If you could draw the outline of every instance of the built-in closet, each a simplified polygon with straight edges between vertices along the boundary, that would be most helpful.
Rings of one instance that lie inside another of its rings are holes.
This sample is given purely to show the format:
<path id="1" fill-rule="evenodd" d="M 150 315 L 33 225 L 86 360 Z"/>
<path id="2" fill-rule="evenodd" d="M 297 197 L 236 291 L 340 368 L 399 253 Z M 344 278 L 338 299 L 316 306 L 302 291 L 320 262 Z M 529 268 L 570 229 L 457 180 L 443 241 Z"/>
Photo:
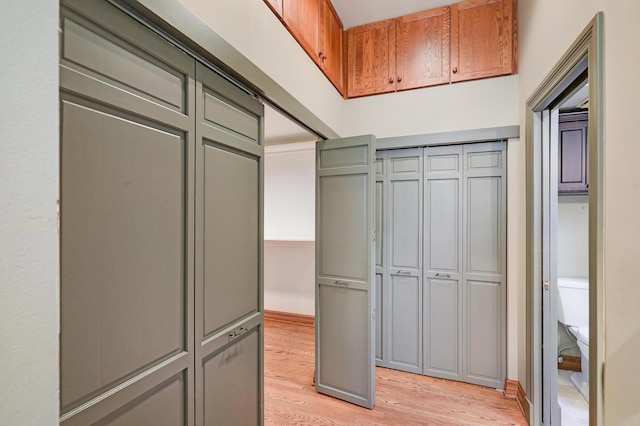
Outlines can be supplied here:
<path id="1" fill-rule="evenodd" d="M 61 4 L 60 70 L 61 152 L 60 423 L 65 426 L 95 424 L 144 425 L 255 425 L 263 423 L 263 302 L 262 298 L 263 106 L 256 97 L 110 3 L 104 1 L 68 0 Z"/>
<path id="2" fill-rule="evenodd" d="M 385 367 L 499 388 L 503 388 L 506 371 L 506 198 L 506 149 L 504 141 L 378 151 L 375 165 L 376 175 L 376 227 L 378 236 L 376 247 L 376 365 Z"/>

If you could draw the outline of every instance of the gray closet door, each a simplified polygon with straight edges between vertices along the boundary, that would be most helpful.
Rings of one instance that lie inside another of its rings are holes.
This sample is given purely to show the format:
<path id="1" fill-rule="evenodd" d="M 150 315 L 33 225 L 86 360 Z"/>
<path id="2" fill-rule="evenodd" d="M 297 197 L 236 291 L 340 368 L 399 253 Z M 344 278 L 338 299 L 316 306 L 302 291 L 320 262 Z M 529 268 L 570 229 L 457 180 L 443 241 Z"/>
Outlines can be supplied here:
<path id="1" fill-rule="evenodd" d="M 61 7 L 60 93 L 61 105 L 61 213 L 60 422 L 64 425 L 110 424 L 121 425 L 180 425 L 193 423 L 194 370 L 193 311 L 194 254 L 193 247 L 194 151 L 194 61 L 104 1 L 67 1 Z"/>
<path id="2" fill-rule="evenodd" d="M 385 203 L 385 184 L 386 152 L 377 152 L 374 165 L 376 174 L 375 193 L 375 231 L 377 235 L 375 243 L 375 334 L 375 356 L 376 366 L 381 366 L 386 367 L 385 356 L 385 347 L 386 331 L 383 325 L 385 320 L 384 300 L 385 276 L 386 256 L 384 252 L 385 242 L 385 211 L 384 207 Z"/>
<path id="3" fill-rule="evenodd" d="M 316 151 L 316 355 L 317 391 L 371 409 L 375 405 L 374 324 L 374 197 L 375 177 L 374 172 L 375 138 L 370 135 L 350 138 L 318 142 Z"/>
<path id="4" fill-rule="evenodd" d="M 463 379 L 468 382 L 498 388 L 503 388 L 506 374 L 506 223 L 506 151 L 504 142 L 464 145 L 464 178 L 463 263 Z"/>
<path id="5" fill-rule="evenodd" d="M 386 165 L 385 183 L 385 249 L 387 262 L 384 269 L 385 287 L 383 291 L 385 318 L 384 316 L 385 344 L 385 365 L 391 368 L 422 374 L 422 224 L 423 220 L 422 185 L 422 149 L 388 151 L 385 161 Z"/>
<path id="6" fill-rule="evenodd" d="M 196 227 L 196 304 L 195 308 L 196 364 L 196 425 L 254 425 L 263 423 L 263 334 L 262 261 L 263 161 L 262 128 L 263 105 L 202 65 L 197 64 L 196 102 L 198 107 L 196 165 Z"/>
<path id="7" fill-rule="evenodd" d="M 462 247 L 462 174 L 463 168 L 462 145 L 425 148 L 424 163 L 425 176 L 424 193 L 425 216 L 424 221 L 424 271 L 425 281 L 424 304 L 425 311 L 424 320 L 424 373 L 427 375 L 461 381 L 462 310 L 462 269 L 461 265 Z"/>

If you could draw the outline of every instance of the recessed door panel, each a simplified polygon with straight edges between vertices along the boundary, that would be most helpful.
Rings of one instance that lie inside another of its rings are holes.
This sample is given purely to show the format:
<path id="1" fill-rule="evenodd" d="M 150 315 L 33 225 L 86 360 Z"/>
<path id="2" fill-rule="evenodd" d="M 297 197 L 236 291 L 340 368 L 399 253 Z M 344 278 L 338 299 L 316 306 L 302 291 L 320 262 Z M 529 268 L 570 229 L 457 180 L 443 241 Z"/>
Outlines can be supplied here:
<path id="1" fill-rule="evenodd" d="M 390 342 L 389 359 L 389 367 L 421 373 L 422 337 L 421 316 L 422 312 L 421 291 L 421 284 L 419 276 L 407 276 L 391 274 L 390 289 L 390 319 L 391 325 L 388 338 Z"/>
<path id="2" fill-rule="evenodd" d="M 430 374 L 438 373 L 449 376 L 453 379 L 459 379 L 460 374 L 459 367 L 459 356 L 460 316 L 459 307 L 460 293 L 458 289 L 459 284 L 457 280 L 430 279 L 428 283 L 429 292 L 428 299 L 428 316 L 429 332 L 425 339 L 428 339 L 425 370 Z"/>
<path id="3" fill-rule="evenodd" d="M 187 424 L 187 419 L 185 415 L 186 387 L 188 384 L 183 375 L 184 374 L 180 374 L 148 392 L 95 424 L 97 426 L 136 426 L 150 424 L 161 426 L 178 426 Z"/>
<path id="4" fill-rule="evenodd" d="M 501 239 L 502 235 L 501 231 L 502 215 L 501 209 L 502 203 L 502 186 L 501 177 L 475 177 L 467 179 L 467 220 L 468 224 L 467 235 L 467 254 L 468 269 L 469 273 L 487 273 L 496 274 L 500 273 L 502 266 L 501 262 L 502 254 Z"/>
<path id="5" fill-rule="evenodd" d="M 257 159 L 213 145 L 205 144 L 204 151 L 204 253 L 204 333 L 208 335 L 231 323 L 258 310 L 259 293 L 258 262 L 259 248 L 259 195 L 258 180 L 259 168 Z"/>
<path id="6" fill-rule="evenodd" d="M 466 348 L 468 362 L 466 375 L 475 378 L 494 380 L 500 375 L 501 353 L 502 348 L 501 339 L 501 308 L 500 303 L 501 299 L 499 283 L 467 281 L 467 307 L 468 311 L 467 324 Z"/>
<path id="7" fill-rule="evenodd" d="M 459 243 L 460 224 L 459 219 L 460 205 L 459 178 L 451 179 L 436 179 L 428 181 L 426 208 L 427 212 L 425 219 L 427 230 L 429 237 L 427 241 L 428 246 L 427 269 L 434 271 L 458 271 L 458 262 L 460 250 Z"/>
<path id="8" fill-rule="evenodd" d="M 103 111 L 96 106 L 79 105 L 70 101 L 62 101 L 62 210 L 61 345 L 61 403 L 63 411 L 110 389 L 143 370 L 185 350 L 186 298 L 185 249 L 186 172 L 185 167 L 186 144 L 183 134 L 171 132 Z"/>
<path id="9" fill-rule="evenodd" d="M 375 306 L 376 314 L 376 335 L 375 350 L 376 362 L 382 362 L 383 358 L 383 348 L 385 337 L 384 329 L 383 325 L 384 317 L 384 275 L 381 273 L 376 273 L 376 288 L 375 286 L 376 302 Z"/>
<path id="10" fill-rule="evenodd" d="M 259 327 L 254 329 L 239 337 L 203 361 L 204 375 L 204 391 L 202 396 L 204 400 L 204 425 L 210 425 L 240 426 L 261 424 L 261 410 L 259 406 L 260 396 L 261 369 L 260 342 Z"/>
<path id="11" fill-rule="evenodd" d="M 392 180 L 390 184 L 391 220 L 390 239 L 391 246 L 390 259 L 390 268 L 408 268 L 419 269 L 420 265 L 421 245 L 421 237 L 420 233 L 422 218 L 422 213 L 419 180 Z"/>
<path id="12" fill-rule="evenodd" d="M 367 188 L 370 183 L 368 175 L 347 174 L 335 176 L 320 176 L 319 181 L 319 196 L 322 200 L 322 204 L 317 207 L 321 212 L 319 218 L 323 231 L 323 241 L 319 244 L 321 251 L 320 275 L 328 277 L 345 277 L 356 280 L 363 281 L 367 279 L 369 271 L 369 254 L 359 248 L 368 243 L 370 236 L 368 230 L 370 225 L 363 218 L 367 217 L 369 200 L 367 194 Z"/>

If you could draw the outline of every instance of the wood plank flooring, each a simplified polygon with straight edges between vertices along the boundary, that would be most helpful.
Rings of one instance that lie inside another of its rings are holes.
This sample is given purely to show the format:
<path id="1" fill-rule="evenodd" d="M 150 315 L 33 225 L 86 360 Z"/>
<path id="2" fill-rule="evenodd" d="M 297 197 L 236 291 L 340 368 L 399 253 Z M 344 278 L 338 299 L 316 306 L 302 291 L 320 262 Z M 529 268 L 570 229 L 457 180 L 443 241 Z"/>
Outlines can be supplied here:
<path id="1" fill-rule="evenodd" d="M 313 383 L 315 342 L 313 327 L 269 320 L 265 321 L 265 424 L 270 425 L 523 425 L 527 424 L 514 399 L 506 399 L 502 392 L 489 388 L 439 379 L 377 367 L 376 380 L 376 406 L 371 410 L 316 393 Z"/>

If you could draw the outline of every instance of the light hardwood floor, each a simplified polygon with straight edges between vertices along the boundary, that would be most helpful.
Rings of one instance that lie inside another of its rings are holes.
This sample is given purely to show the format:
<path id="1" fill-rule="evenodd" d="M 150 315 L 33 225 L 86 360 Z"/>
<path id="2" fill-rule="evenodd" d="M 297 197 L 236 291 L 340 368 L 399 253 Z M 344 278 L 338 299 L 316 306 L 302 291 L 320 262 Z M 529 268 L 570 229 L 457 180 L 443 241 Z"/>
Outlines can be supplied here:
<path id="1" fill-rule="evenodd" d="M 527 425 L 515 400 L 505 398 L 501 391 L 484 387 L 438 379 L 377 367 L 376 380 L 376 405 L 372 411 L 315 392 L 313 383 L 314 363 L 314 327 L 265 320 L 265 424 L 270 425 Z"/>

